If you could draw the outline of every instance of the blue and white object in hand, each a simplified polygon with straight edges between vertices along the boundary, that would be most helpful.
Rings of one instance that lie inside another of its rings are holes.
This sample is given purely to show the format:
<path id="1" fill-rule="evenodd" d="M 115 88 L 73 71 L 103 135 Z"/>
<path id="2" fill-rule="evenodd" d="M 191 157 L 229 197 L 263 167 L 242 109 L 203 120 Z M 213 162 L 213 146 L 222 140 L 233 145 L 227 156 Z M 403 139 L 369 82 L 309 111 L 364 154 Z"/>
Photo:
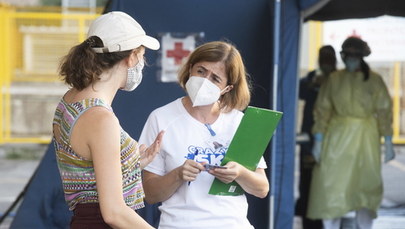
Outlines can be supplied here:
<path id="1" fill-rule="evenodd" d="M 384 139 L 385 153 L 385 157 L 384 161 L 385 163 L 395 158 L 395 153 L 393 149 L 392 136 L 385 136 Z"/>
<path id="2" fill-rule="evenodd" d="M 321 150 L 322 146 L 323 136 L 321 133 L 317 133 L 313 135 L 315 140 L 314 143 L 312 150 L 312 154 L 316 162 L 319 163 L 320 161 Z"/>

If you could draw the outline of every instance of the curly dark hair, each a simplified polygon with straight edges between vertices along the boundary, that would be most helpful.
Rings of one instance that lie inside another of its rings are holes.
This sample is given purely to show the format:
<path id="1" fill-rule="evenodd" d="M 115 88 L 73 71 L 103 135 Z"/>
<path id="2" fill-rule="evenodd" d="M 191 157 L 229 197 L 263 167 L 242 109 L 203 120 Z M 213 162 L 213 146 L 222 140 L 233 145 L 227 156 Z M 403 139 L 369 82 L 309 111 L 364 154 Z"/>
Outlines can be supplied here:
<path id="1" fill-rule="evenodd" d="M 82 90 L 93 83 L 98 80 L 102 72 L 111 68 L 120 61 L 128 57 L 133 50 L 109 53 L 95 53 L 91 48 L 98 47 L 104 47 L 102 40 L 96 36 L 91 36 L 80 44 L 72 48 L 69 52 L 61 61 L 59 68 L 59 73 L 65 83 L 78 90 Z"/>

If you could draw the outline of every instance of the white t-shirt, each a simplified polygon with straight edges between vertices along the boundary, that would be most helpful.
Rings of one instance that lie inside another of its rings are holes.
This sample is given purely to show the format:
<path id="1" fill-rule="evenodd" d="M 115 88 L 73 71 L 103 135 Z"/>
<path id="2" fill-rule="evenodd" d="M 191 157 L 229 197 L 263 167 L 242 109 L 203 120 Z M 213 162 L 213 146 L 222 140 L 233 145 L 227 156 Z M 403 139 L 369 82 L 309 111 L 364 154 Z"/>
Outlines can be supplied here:
<path id="1" fill-rule="evenodd" d="M 194 158 L 197 162 L 207 162 L 211 164 L 220 165 L 223 158 L 243 115 L 241 111 L 233 110 L 228 113 L 221 113 L 217 120 L 211 126 L 207 126 L 195 119 L 187 112 L 180 98 L 168 104 L 153 111 L 150 115 L 143 129 L 139 142 L 143 144 L 150 145 L 161 130 L 165 130 L 160 152 L 145 170 L 162 176 L 183 164 L 185 160 Z M 214 179 L 212 175 L 204 171 L 197 176 L 196 180 L 190 183 L 186 182 L 167 200 L 159 207 L 161 214 L 159 229 L 166 229 L 209 229 L 246 229 L 253 228 L 247 218 L 248 205 L 245 195 L 235 196 L 221 196 L 207 194 Z M 259 168 L 267 168 L 263 157 L 259 163 Z"/>

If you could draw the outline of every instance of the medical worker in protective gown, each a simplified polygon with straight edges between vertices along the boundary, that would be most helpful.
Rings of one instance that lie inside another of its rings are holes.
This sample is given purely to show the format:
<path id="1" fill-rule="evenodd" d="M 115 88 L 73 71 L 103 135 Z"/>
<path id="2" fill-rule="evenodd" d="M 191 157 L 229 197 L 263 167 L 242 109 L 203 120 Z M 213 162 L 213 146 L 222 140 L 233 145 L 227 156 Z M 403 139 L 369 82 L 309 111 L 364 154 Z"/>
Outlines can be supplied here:
<path id="1" fill-rule="evenodd" d="M 356 37 L 348 37 L 342 45 L 341 57 L 346 67 L 331 74 L 327 82 L 322 86 L 315 105 L 314 114 L 315 123 L 312 131 L 315 139 L 313 154 L 318 163 L 314 168 L 307 217 L 313 219 L 322 219 L 325 229 L 340 229 L 341 217 L 352 211 L 356 211 L 356 225 L 362 229 L 371 229 L 373 220 L 382 198 L 383 188 L 381 174 L 381 163 L 380 146 L 381 138 L 384 137 L 385 148 L 384 146 L 385 161 L 389 161 L 395 157 L 392 144 L 392 104 L 390 96 L 381 76 L 371 70 L 363 58 L 371 53 L 367 43 Z"/>

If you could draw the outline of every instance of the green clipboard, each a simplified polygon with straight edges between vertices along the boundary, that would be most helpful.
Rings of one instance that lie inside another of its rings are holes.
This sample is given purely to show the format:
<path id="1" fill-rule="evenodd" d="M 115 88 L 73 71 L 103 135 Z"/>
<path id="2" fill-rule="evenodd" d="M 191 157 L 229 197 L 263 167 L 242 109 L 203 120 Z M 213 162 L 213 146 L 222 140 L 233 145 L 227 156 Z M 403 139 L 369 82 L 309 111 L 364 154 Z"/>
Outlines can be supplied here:
<path id="1" fill-rule="evenodd" d="M 256 169 L 259 162 L 265 151 L 276 128 L 283 114 L 282 112 L 249 106 L 246 110 L 226 153 L 221 165 L 224 165 L 230 161 L 235 161 L 252 171 Z M 209 194 L 216 195 L 233 196 L 242 195 L 244 191 L 235 181 L 228 184 L 226 184 L 215 178 L 209 191 Z"/>

